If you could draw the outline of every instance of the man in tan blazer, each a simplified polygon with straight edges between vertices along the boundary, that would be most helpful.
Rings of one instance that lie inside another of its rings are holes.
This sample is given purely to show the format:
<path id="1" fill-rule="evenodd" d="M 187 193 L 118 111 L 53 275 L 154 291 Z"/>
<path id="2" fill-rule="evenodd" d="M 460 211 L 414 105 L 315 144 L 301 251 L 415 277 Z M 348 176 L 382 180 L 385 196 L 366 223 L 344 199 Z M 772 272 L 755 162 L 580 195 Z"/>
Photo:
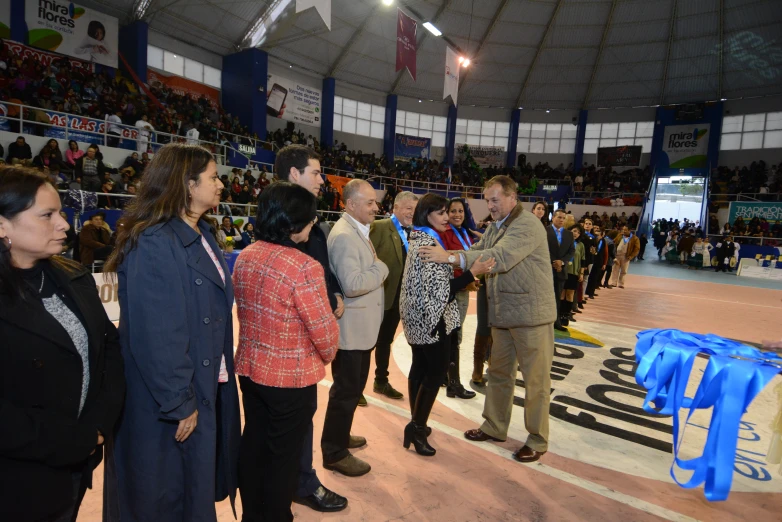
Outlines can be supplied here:
<path id="1" fill-rule="evenodd" d="M 340 331 L 340 341 L 338 353 L 332 364 L 333 384 L 330 390 L 321 443 L 324 467 L 349 476 L 359 476 L 369 472 L 371 468 L 369 464 L 353 456 L 348 449 L 363 446 L 367 439 L 350 435 L 354 414 L 368 377 L 372 349 L 376 344 L 384 310 L 384 294 L 383 283 L 389 272 L 388 267 L 379 259 L 369 238 L 370 226 L 377 210 L 375 189 L 365 180 L 351 180 L 343 189 L 345 212 L 332 229 L 327 242 L 330 265 L 338 280 L 344 294 L 344 314 L 338 320 Z"/>
<path id="2" fill-rule="evenodd" d="M 402 275 L 407 255 L 407 240 L 418 198 L 413 192 L 402 191 L 395 198 L 392 218 L 375 220 L 370 227 L 370 237 L 379 258 L 389 268 L 389 274 L 384 283 L 385 300 L 383 321 L 381 325 L 375 350 L 376 367 L 373 391 L 393 399 L 403 399 L 404 395 L 392 387 L 388 379 L 391 348 L 400 320 L 399 301 Z"/>
<path id="3" fill-rule="evenodd" d="M 495 258 L 496 266 L 486 277 L 488 304 L 488 322 L 492 329 L 493 345 L 483 417 L 485 421 L 480 428 L 466 431 L 464 436 L 471 441 L 504 441 L 507 437 L 512 411 L 517 367 L 520 367 L 525 386 L 525 427 L 529 433 L 526 444 L 513 455 L 519 462 L 534 462 L 548 450 L 549 426 L 550 374 L 554 350 L 554 323 L 557 315 L 554 297 L 551 287 L 551 264 L 546 231 L 539 219 L 523 209 L 516 196 L 517 185 L 510 177 L 499 175 L 488 181 L 483 193 L 493 220 L 487 228 L 481 240 L 466 251 L 451 255 L 438 247 L 423 247 L 421 252 L 424 259 L 436 262 L 450 262 L 467 269 L 481 256 Z"/>

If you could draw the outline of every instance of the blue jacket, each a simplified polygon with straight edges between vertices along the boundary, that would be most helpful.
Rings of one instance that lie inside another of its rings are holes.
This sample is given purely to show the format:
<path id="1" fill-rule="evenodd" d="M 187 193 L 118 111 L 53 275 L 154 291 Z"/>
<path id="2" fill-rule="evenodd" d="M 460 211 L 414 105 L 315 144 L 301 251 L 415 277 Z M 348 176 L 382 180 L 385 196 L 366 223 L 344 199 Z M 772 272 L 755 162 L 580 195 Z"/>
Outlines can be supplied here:
<path id="1" fill-rule="evenodd" d="M 166 223 L 153 226 L 143 232 L 136 247 L 128 252 L 118 271 L 120 314 L 120 342 L 126 370 L 127 392 L 124 412 L 119 424 L 111 463 L 107 467 L 106 483 L 109 520 L 171 522 L 216 522 L 214 503 L 230 496 L 233 505 L 236 493 L 240 421 L 238 395 L 233 362 L 233 292 L 229 270 L 209 226 L 203 220 L 199 224 L 201 232 L 217 255 L 225 275 L 225 284 L 200 240 L 200 235 L 177 217 Z M 198 409 L 197 429 L 184 443 L 177 443 L 174 437 L 180 421 Z M 229 378 L 227 383 L 217 384 L 222 355 L 225 357 Z"/>

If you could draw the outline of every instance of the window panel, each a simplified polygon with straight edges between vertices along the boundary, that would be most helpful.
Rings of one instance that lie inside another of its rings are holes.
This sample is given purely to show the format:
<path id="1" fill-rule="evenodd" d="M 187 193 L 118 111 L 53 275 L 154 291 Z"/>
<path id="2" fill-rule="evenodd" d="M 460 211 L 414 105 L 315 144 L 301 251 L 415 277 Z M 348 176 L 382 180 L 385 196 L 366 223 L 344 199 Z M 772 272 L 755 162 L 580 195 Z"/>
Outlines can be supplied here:
<path id="1" fill-rule="evenodd" d="M 497 122 L 495 130 L 495 137 L 507 138 L 510 134 L 510 128 L 509 130 L 510 124 L 507 122 Z"/>
<path id="2" fill-rule="evenodd" d="M 356 119 L 352 117 L 343 116 L 342 125 L 342 131 L 348 133 L 352 134 L 356 134 Z"/>
<path id="3" fill-rule="evenodd" d="M 490 121 L 481 121 L 481 136 L 494 136 L 495 132 L 496 122 Z"/>
<path id="4" fill-rule="evenodd" d="M 397 110 L 397 114 L 396 121 L 397 125 L 401 125 L 404 126 L 404 124 L 406 116 L 406 111 Z"/>
<path id="5" fill-rule="evenodd" d="M 398 134 L 405 134 L 405 129 L 403 126 L 397 125 L 395 129 L 395 133 Z"/>
<path id="6" fill-rule="evenodd" d="M 380 106 L 372 105 L 371 112 L 371 119 L 373 122 L 377 122 L 382 124 L 385 123 L 385 108 Z"/>
<path id="7" fill-rule="evenodd" d="M 356 134 L 363 136 L 370 136 L 370 123 L 368 120 L 358 119 L 356 123 Z"/>
<path id="8" fill-rule="evenodd" d="M 630 146 L 634 145 L 634 138 L 630 137 L 632 138 L 621 138 L 617 139 L 617 146 L 624 146 L 628 145 Z"/>
<path id="9" fill-rule="evenodd" d="M 545 134 L 546 124 L 532 124 L 531 132 L 530 134 L 531 138 L 544 138 Z"/>
<path id="10" fill-rule="evenodd" d="M 467 134 L 480 135 L 481 121 L 477 120 L 467 120 Z"/>
<path id="11" fill-rule="evenodd" d="M 483 146 L 493 146 L 494 144 L 494 137 L 492 136 L 481 136 L 480 141 L 480 145 Z"/>
<path id="12" fill-rule="evenodd" d="M 199 82 L 203 82 L 204 71 L 204 67 L 202 63 L 189 59 L 185 59 L 184 68 L 184 76 L 189 79 Z"/>
<path id="13" fill-rule="evenodd" d="M 616 139 L 601 139 L 599 143 L 599 147 L 615 147 L 616 145 Z"/>
<path id="14" fill-rule="evenodd" d="M 746 132 L 742 134 L 741 149 L 759 149 L 763 147 L 763 132 L 752 132 L 748 133 Z M 745 118 L 745 128 L 747 123 Z"/>
<path id="15" fill-rule="evenodd" d="M 334 103 L 334 110 L 335 114 L 342 114 L 343 97 L 335 96 Z"/>
<path id="16" fill-rule="evenodd" d="M 650 153 L 652 148 L 652 143 L 653 139 L 650 137 L 648 138 L 636 138 L 634 144 L 642 146 L 642 153 Z"/>
<path id="17" fill-rule="evenodd" d="M 644 137 L 649 137 L 649 138 L 653 137 L 654 131 L 655 122 L 652 121 L 648 122 L 638 122 L 636 126 L 636 132 L 635 136 L 643 138 Z"/>
<path id="18" fill-rule="evenodd" d="M 503 147 L 503 149 L 505 149 L 508 143 L 508 138 L 506 137 L 495 137 L 494 139 L 494 143 L 493 145 L 497 147 Z"/>
<path id="19" fill-rule="evenodd" d="M 575 153 L 576 141 L 575 139 L 560 139 L 559 154 L 571 154 Z"/>
<path id="20" fill-rule="evenodd" d="M 767 131 L 765 134 L 763 148 L 782 148 L 782 130 L 777 130 L 775 131 Z"/>
<path id="21" fill-rule="evenodd" d="M 731 134 L 723 134 L 721 137 L 720 150 L 739 150 L 741 143 L 741 133 L 733 133 Z"/>
<path id="22" fill-rule="evenodd" d="M 371 105 L 367 103 L 359 102 L 357 104 L 357 117 L 361 119 L 367 120 L 371 120 Z"/>
<path id="23" fill-rule="evenodd" d="M 334 119 L 333 130 L 336 131 L 342 131 L 342 117 L 339 113 L 334 115 Z"/>
<path id="24" fill-rule="evenodd" d="M 595 138 L 599 138 L 600 136 L 601 124 L 587 124 L 586 127 L 585 138 L 588 139 Z"/>
<path id="25" fill-rule="evenodd" d="M 176 55 L 168 51 L 164 51 L 164 67 L 163 67 L 165 71 L 180 76 L 184 76 L 184 59 L 181 55 Z"/>
<path id="26" fill-rule="evenodd" d="M 408 112 L 406 118 L 405 123 L 406 127 L 413 127 L 418 128 L 420 119 L 420 115 L 418 113 Z"/>
<path id="27" fill-rule="evenodd" d="M 518 137 L 521 138 L 529 138 L 531 133 L 531 124 L 529 123 L 520 123 L 519 126 Z"/>
<path id="28" fill-rule="evenodd" d="M 782 112 L 774 112 L 772 113 L 768 113 L 766 119 L 766 130 L 778 130 L 782 129 Z"/>
<path id="29" fill-rule="evenodd" d="M 466 144 L 479 146 L 480 144 L 480 137 L 481 136 L 468 134 L 466 137 Z"/>
<path id="30" fill-rule="evenodd" d="M 405 134 L 409 136 L 418 137 L 418 132 L 419 132 L 417 127 L 406 127 L 405 130 Z"/>
<path id="31" fill-rule="evenodd" d="M 436 132 L 446 132 L 447 128 L 447 118 L 445 117 L 435 116 L 433 122 L 433 130 Z"/>
<path id="32" fill-rule="evenodd" d="M 432 131 L 419 130 L 418 137 L 423 138 L 432 138 Z"/>
<path id="33" fill-rule="evenodd" d="M 557 138 L 557 139 L 561 136 L 562 124 L 546 124 L 546 134 L 545 136 L 547 140 L 550 139 Z"/>
<path id="34" fill-rule="evenodd" d="M 616 138 L 618 133 L 618 123 L 604 123 L 602 125 L 600 137 L 603 138 Z"/>
<path id="35" fill-rule="evenodd" d="M 373 138 L 384 139 L 384 123 L 372 122 L 371 125 L 370 136 Z"/>
<path id="36" fill-rule="evenodd" d="M 432 146 L 437 147 L 445 147 L 445 143 L 446 133 L 444 132 L 434 131 L 432 138 Z"/>
<path id="37" fill-rule="evenodd" d="M 517 153 L 528 153 L 529 151 L 529 138 L 525 137 L 526 138 L 521 138 L 517 140 Z"/>
<path id="38" fill-rule="evenodd" d="M 420 119 L 419 128 L 422 130 L 426 130 L 431 131 L 433 127 L 433 116 L 421 114 Z"/>
<path id="39" fill-rule="evenodd" d="M 585 139 L 584 146 L 584 154 L 596 154 L 599 144 L 600 140 L 596 139 Z"/>
<path id="40" fill-rule="evenodd" d="M 149 45 L 148 44 L 147 57 L 147 65 L 161 70 L 163 69 L 164 56 L 164 52 L 162 49 Z"/>
<path id="41" fill-rule="evenodd" d="M 211 86 L 216 88 L 221 89 L 222 74 L 221 70 L 205 65 L 204 66 L 204 83 Z"/>
<path id="42" fill-rule="evenodd" d="M 345 116 L 356 117 L 357 113 L 357 101 L 345 98 L 343 100 L 343 115 Z M 343 121 L 343 127 L 345 124 L 344 119 Z"/>
<path id="43" fill-rule="evenodd" d="M 575 139 L 577 134 L 577 126 L 573 125 L 563 124 L 562 129 L 561 138 Z"/>
<path id="44" fill-rule="evenodd" d="M 723 118 L 722 134 L 726 134 L 736 132 L 741 132 L 743 124 L 743 116 L 728 116 Z"/>
<path id="45" fill-rule="evenodd" d="M 559 149 L 559 139 L 545 139 L 544 152 L 547 153 L 558 153 Z"/>
<path id="46" fill-rule="evenodd" d="M 455 144 L 464 144 L 466 141 L 466 134 L 458 134 L 458 132 L 455 136 Z"/>
<path id="47" fill-rule="evenodd" d="M 759 114 L 749 114 L 744 116 L 744 125 L 743 132 L 754 131 L 760 131 L 764 130 L 765 124 L 765 113 Z"/>
<path id="48" fill-rule="evenodd" d="M 544 149 L 544 139 L 531 138 L 530 142 L 529 153 L 542 153 Z"/>
<path id="49" fill-rule="evenodd" d="M 635 138 L 636 125 L 635 121 L 630 123 L 620 123 L 619 127 L 618 138 Z"/>

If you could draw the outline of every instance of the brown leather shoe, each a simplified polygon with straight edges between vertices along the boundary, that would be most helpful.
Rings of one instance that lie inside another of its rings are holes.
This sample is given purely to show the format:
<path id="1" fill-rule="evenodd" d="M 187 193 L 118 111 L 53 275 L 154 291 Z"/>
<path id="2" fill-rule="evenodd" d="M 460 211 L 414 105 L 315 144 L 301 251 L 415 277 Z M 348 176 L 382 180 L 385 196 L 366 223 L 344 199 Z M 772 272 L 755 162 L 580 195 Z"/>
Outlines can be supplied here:
<path id="1" fill-rule="evenodd" d="M 500 439 L 498 439 L 487 434 L 480 429 L 473 429 L 465 431 L 464 435 L 467 440 L 479 442 L 483 441 L 492 440 L 490 441 L 504 442 Z"/>
<path id="2" fill-rule="evenodd" d="M 534 462 L 540 459 L 540 457 L 546 453 L 546 451 L 540 452 L 536 451 L 529 447 L 525 445 L 513 454 L 514 459 L 520 462 L 525 463 L 529 463 Z"/>
<path id="3" fill-rule="evenodd" d="M 361 436 L 356 436 L 350 435 L 349 439 L 348 448 L 353 449 L 359 448 L 367 444 L 366 438 Z"/>

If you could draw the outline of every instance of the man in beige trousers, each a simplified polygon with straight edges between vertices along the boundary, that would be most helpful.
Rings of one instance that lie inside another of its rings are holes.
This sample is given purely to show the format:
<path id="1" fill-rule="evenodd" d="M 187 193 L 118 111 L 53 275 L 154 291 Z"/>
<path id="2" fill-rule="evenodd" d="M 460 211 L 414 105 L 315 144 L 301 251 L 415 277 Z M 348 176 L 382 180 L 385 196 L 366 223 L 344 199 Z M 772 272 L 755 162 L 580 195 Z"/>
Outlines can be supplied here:
<path id="1" fill-rule="evenodd" d="M 517 366 L 520 366 L 525 386 L 525 427 L 529 433 L 526 444 L 513 455 L 519 462 L 535 462 L 548 450 L 549 433 L 550 373 L 554 351 L 554 324 L 556 317 L 556 305 L 551 287 L 551 264 L 545 227 L 534 215 L 523 210 L 516 196 L 517 184 L 508 176 L 496 176 L 487 182 L 483 194 L 494 222 L 489 225 L 481 240 L 468 251 L 458 252 L 454 264 L 468 269 L 480 256 L 496 258 L 496 267 L 486 277 L 489 324 L 492 328 L 493 347 L 483 416 L 485 420 L 479 429 L 468 430 L 464 436 L 471 441 L 504 441 L 507 437 L 512 412 Z M 423 247 L 421 252 L 425 260 L 436 262 L 448 262 L 449 253 L 437 247 Z"/>

